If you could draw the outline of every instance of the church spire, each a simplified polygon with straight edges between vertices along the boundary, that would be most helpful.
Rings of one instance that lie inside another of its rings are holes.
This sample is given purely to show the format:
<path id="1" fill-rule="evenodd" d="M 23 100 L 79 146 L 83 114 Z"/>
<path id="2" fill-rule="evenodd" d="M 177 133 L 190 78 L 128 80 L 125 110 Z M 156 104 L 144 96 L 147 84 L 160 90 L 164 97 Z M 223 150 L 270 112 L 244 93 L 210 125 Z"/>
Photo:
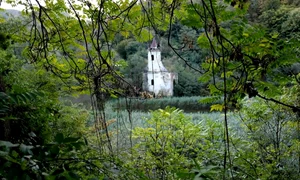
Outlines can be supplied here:
<path id="1" fill-rule="evenodd" d="M 159 42 L 158 44 L 155 37 L 154 37 L 150 46 L 150 49 L 157 49 L 159 46 Z"/>

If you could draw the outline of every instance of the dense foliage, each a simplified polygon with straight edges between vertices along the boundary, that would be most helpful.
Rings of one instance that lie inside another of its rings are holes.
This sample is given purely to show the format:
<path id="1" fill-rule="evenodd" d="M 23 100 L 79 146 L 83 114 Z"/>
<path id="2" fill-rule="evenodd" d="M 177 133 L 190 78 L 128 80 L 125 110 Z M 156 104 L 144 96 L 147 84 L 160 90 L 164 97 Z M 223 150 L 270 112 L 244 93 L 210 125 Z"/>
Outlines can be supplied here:
<path id="1" fill-rule="evenodd" d="M 300 175 L 300 89 L 299 51 L 300 19 L 299 1 L 293 0 L 214 0 L 184 1 L 180 0 L 162 1 L 121 1 L 101 0 L 96 2 L 63 0 L 31 1 L 13 1 L 6 1 L 13 5 L 23 5 L 23 11 L 10 16 L 4 12 L 0 19 L 0 178 L 5 179 L 297 179 Z M 176 96 L 193 96 L 178 98 L 145 99 L 139 97 L 142 85 L 142 72 L 146 65 L 148 44 L 154 36 L 159 40 L 162 52 L 163 62 L 170 71 L 178 72 L 179 78 L 174 90 Z M 190 111 L 210 110 L 219 112 L 218 117 L 211 113 L 194 118 L 196 113 L 191 114 L 167 105 L 175 106 L 179 108 L 190 107 Z M 72 103 L 72 98 L 82 94 L 89 94 L 90 107 Z M 135 111 L 140 109 L 154 110 L 146 114 Z M 114 105 L 106 102 L 116 97 Z M 194 95 L 208 96 L 198 100 Z"/>

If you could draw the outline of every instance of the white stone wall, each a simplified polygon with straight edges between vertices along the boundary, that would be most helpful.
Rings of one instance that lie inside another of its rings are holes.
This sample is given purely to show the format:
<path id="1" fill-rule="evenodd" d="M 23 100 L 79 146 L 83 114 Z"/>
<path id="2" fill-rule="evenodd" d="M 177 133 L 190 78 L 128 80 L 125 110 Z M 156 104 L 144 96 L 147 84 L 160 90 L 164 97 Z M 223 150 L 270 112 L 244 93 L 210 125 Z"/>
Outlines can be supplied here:
<path id="1" fill-rule="evenodd" d="M 148 71 L 160 72 L 161 71 L 167 71 L 165 67 L 163 65 L 161 61 L 161 53 L 159 49 L 153 49 L 148 51 Z M 153 58 L 154 60 L 151 59 Z"/>
<path id="2" fill-rule="evenodd" d="M 148 90 L 149 92 L 153 92 L 158 96 L 172 96 L 173 94 L 173 81 L 171 81 L 171 73 L 165 72 L 159 72 L 151 73 L 153 72 L 148 72 L 147 76 L 148 82 Z M 152 85 L 152 80 L 154 81 L 154 85 Z"/>
<path id="3" fill-rule="evenodd" d="M 147 88 L 146 90 L 150 92 L 154 92 L 155 96 L 172 96 L 173 94 L 173 83 L 174 77 L 176 77 L 173 73 L 169 73 L 165 67 L 163 65 L 161 61 L 161 53 L 159 49 L 152 49 L 148 51 L 148 70 L 145 74 L 147 77 Z"/>

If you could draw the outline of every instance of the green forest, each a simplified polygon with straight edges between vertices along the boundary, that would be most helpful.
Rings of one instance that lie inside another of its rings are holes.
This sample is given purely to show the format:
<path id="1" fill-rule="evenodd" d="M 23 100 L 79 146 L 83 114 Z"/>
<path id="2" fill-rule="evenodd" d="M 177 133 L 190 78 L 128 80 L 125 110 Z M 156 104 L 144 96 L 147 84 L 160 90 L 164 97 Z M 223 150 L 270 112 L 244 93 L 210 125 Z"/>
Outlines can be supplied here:
<path id="1" fill-rule="evenodd" d="M 0 0 L 0 180 L 77 180 L 165 180 L 212 179 L 295 180 L 300 179 L 300 0 L 294 0 L 89 0 Z M 154 38 L 159 42 L 163 64 L 169 71 L 178 73 L 178 81 L 174 84 L 174 97 L 143 97 L 143 73 L 147 65 L 148 48 Z M 9 4 L 18 10 L 4 8 L 4 4 Z"/>

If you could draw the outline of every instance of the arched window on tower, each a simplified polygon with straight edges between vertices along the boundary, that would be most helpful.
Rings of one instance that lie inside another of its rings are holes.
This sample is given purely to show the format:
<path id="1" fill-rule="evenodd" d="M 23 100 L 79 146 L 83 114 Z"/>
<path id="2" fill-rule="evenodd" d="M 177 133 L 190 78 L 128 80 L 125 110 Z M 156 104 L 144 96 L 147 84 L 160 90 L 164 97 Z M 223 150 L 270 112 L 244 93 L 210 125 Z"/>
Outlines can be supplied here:
<path id="1" fill-rule="evenodd" d="M 154 79 L 151 80 L 151 85 L 154 85 Z"/>
<path id="2" fill-rule="evenodd" d="M 154 58 L 154 55 L 151 55 L 151 59 L 153 62 Z"/>

